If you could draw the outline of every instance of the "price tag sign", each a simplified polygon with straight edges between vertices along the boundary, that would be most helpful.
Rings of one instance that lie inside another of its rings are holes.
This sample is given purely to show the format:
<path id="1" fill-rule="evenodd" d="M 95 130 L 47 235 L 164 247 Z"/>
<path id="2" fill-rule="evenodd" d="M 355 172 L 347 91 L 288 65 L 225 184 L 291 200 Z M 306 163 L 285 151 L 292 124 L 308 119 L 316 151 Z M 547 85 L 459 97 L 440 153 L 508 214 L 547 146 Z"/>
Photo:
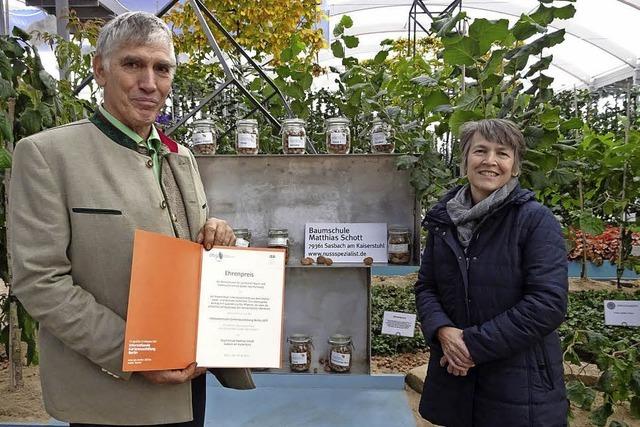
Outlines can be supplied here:
<path id="1" fill-rule="evenodd" d="M 414 335 L 416 320 L 416 314 L 404 313 L 399 312 L 385 311 L 383 317 L 382 334 L 401 336 L 409 337 L 413 337 Z"/>
<path id="2" fill-rule="evenodd" d="M 640 326 L 640 300 L 605 300 L 604 303 L 605 325 L 627 326 L 636 327 Z"/>

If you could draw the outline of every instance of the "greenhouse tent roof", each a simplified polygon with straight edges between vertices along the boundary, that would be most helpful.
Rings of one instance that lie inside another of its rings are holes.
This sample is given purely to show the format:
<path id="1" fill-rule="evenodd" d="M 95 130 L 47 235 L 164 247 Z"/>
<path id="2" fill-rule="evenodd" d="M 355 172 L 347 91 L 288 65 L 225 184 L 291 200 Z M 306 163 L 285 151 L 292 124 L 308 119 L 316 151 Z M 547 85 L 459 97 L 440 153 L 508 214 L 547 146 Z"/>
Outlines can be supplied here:
<path id="1" fill-rule="evenodd" d="M 555 89 L 569 89 L 574 87 L 586 87 L 597 88 L 630 78 L 639 80 L 638 63 L 640 51 L 640 0 L 577 0 L 574 4 L 577 11 L 571 20 L 555 20 L 550 26 L 551 30 L 564 28 L 567 34 L 563 43 L 548 50 L 553 56 L 552 66 L 546 74 L 555 78 L 554 85 Z M 372 57 L 379 49 L 379 42 L 389 38 L 408 37 L 409 14 L 413 0 L 325 0 L 324 6 L 329 19 L 329 28 L 333 28 L 346 13 L 354 20 L 354 26 L 346 31 L 361 38 L 357 49 L 347 50 L 347 54 L 361 58 Z M 471 18 L 508 19 L 512 25 L 521 15 L 533 12 L 540 4 L 535 0 L 461 0 L 462 10 Z M 452 1 L 442 1 L 422 0 L 429 10 L 437 12 L 447 7 Z M 320 63 L 333 65 L 340 62 L 333 58 L 329 49 L 320 54 Z M 418 20 L 426 29 L 432 23 L 427 15 L 419 15 Z"/>
<path id="2" fill-rule="evenodd" d="M 554 85 L 555 89 L 569 89 L 575 87 L 599 88 L 625 79 L 640 80 L 639 64 L 640 50 L 640 0 L 578 0 L 574 3 L 577 13 L 571 20 L 556 20 L 550 26 L 552 30 L 564 28 L 567 34 L 563 43 L 545 51 L 545 55 L 549 53 L 553 54 L 552 66 L 546 73 L 555 78 Z M 322 24 L 328 41 L 332 41 L 331 30 L 346 13 L 354 20 L 354 26 L 347 30 L 348 34 L 359 36 L 360 41 L 358 47 L 348 50 L 346 54 L 361 58 L 371 58 L 378 52 L 382 39 L 408 37 L 409 15 L 414 0 L 323 0 L 322 6 L 329 21 Z M 538 0 L 461 0 L 461 7 L 470 18 L 507 19 L 513 24 L 522 14 L 532 13 L 538 6 Z M 24 0 L 10 0 L 10 27 L 17 25 L 25 29 L 46 15 L 38 9 L 25 7 Z M 157 12 L 166 4 L 167 0 L 104 0 L 113 8 Z M 437 1 L 423 0 L 429 11 L 437 13 L 451 4 L 452 0 Z M 341 61 L 333 57 L 330 49 L 323 49 L 318 58 L 322 65 L 337 65 Z M 418 15 L 418 20 L 425 28 L 429 28 L 431 23 L 427 14 Z"/>

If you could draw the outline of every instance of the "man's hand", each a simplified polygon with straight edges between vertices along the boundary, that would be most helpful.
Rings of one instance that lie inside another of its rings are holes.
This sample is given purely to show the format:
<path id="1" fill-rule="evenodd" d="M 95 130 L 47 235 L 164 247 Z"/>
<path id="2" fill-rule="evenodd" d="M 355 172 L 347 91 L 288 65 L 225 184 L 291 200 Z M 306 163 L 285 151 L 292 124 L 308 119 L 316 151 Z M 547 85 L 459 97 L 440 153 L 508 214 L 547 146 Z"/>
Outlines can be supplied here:
<path id="1" fill-rule="evenodd" d="M 146 380 L 154 384 L 180 384 L 191 380 L 206 372 L 206 368 L 201 367 L 197 367 L 195 362 L 183 369 L 139 372 Z"/>
<path id="2" fill-rule="evenodd" d="M 475 365 L 463 339 L 463 331 L 457 328 L 445 326 L 438 329 L 437 335 L 442 347 L 444 355 L 440 360 L 440 364 L 443 368 L 448 363 L 447 371 L 452 374 L 457 376 L 461 375 L 463 376 L 467 374 L 467 370 L 475 366 Z"/>
<path id="3" fill-rule="evenodd" d="M 209 218 L 197 236 L 196 242 L 202 244 L 206 250 L 210 250 L 214 245 L 223 246 L 232 246 L 235 244 L 236 238 L 231 227 L 227 223 L 226 221 L 215 218 Z"/>

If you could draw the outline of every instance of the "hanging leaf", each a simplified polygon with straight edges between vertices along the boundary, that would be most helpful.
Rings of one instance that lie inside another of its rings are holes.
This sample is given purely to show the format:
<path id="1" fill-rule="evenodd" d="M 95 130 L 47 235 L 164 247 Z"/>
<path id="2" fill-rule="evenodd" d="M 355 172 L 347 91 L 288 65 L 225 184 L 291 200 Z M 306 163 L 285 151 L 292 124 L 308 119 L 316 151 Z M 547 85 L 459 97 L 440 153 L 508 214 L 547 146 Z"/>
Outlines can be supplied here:
<path id="1" fill-rule="evenodd" d="M 344 48 L 342 44 L 339 40 L 337 40 L 332 43 L 331 44 L 331 49 L 334 56 L 334 57 L 339 58 L 344 58 L 345 54 L 344 52 Z"/>
<path id="2" fill-rule="evenodd" d="M 544 33 L 547 28 L 537 23 L 528 15 L 521 15 L 520 19 L 519 19 L 511 30 L 512 33 L 515 38 L 520 41 L 525 40 L 529 38 L 537 33 Z"/>
<path id="3" fill-rule="evenodd" d="M 12 30 L 12 34 L 16 37 L 20 38 L 23 41 L 29 41 L 31 38 L 31 36 L 20 28 L 16 26 L 14 26 Z"/>
<path id="4" fill-rule="evenodd" d="M 10 81 L 12 80 L 14 75 L 12 65 L 10 60 L 4 52 L 0 50 L 0 74 L 5 80 Z"/>
<path id="5" fill-rule="evenodd" d="M 529 77 L 540 71 L 542 71 L 548 69 L 552 61 L 553 57 L 553 55 L 549 55 L 549 56 L 544 57 L 531 66 L 527 72 L 524 76 L 525 77 Z"/>
<path id="6" fill-rule="evenodd" d="M 607 402 L 593 411 L 592 412 L 589 418 L 594 425 L 598 427 L 604 427 L 608 418 L 613 414 L 612 404 Z"/>
<path id="7" fill-rule="evenodd" d="M 382 50 L 377 53 L 374 58 L 373 61 L 375 64 L 381 64 L 385 61 L 388 56 L 389 52 L 386 50 Z"/>
<path id="8" fill-rule="evenodd" d="M 436 33 L 437 36 L 442 37 L 448 34 L 455 28 L 459 21 L 463 20 L 466 16 L 466 12 L 460 12 L 455 15 L 444 15 L 442 18 L 433 20 L 431 27 L 432 31 Z"/>
<path id="9" fill-rule="evenodd" d="M 455 136 L 458 136 L 460 127 L 463 124 L 469 121 L 473 121 L 482 119 L 484 117 L 474 111 L 456 110 L 451 116 L 449 120 L 449 125 L 452 132 Z"/>
<path id="10" fill-rule="evenodd" d="M 478 45 L 477 55 L 484 55 L 495 42 L 504 42 L 510 35 L 507 19 L 503 19 L 492 21 L 482 18 L 475 19 L 469 28 L 469 37 L 477 41 Z"/>
<path id="11" fill-rule="evenodd" d="M 28 108 L 23 112 L 18 121 L 21 127 L 24 131 L 24 134 L 29 135 L 39 132 L 42 128 L 42 118 L 39 112 L 32 108 Z"/>
<path id="12" fill-rule="evenodd" d="M 444 61 L 452 65 L 462 65 L 471 66 L 475 64 L 475 60 L 478 50 L 478 42 L 468 37 L 460 37 L 457 41 L 450 44 L 446 44 L 442 54 Z"/>
<path id="13" fill-rule="evenodd" d="M 343 15 L 340 21 L 340 24 L 346 28 L 351 28 L 353 25 L 353 21 L 351 17 L 347 15 Z"/>
<path id="14" fill-rule="evenodd" d="M 580 215 L 579 220 L 579 229 L 588 234 L 595 235 L 599 235 L 604 232 L 605 227 L 603 221 L 592 214 L 587 212 Z M 604 379 L 603 383 L 607 381 Z"/>
<path id="15" fill-rule="evenodd" d="M 571 171 L 567 169 L 554 169 L 549 173 L 549 178 L 551 182 L 559 185 L 568 185 L 572 183 L 576 180 L 576 175 Z"/>
<path id="16" fill-rule="evenodd" d="M 343 36 L 343 40 L 347 48 L 356 48 L 359 44 L 359 38 L 355 36 L 349 35 L 347 36 Z"/>
<path id="17" fill-rule="evenodd" d="M 0 99 L 2 99 L 7 100 L 8 98 L 15 97 L 16 93 L 11 82 L 6 80 L 2 78 L 0 78 Z"/>
<path id="18" fill-rule="evenodd" d="M 3 170 L 11 167 L 11 156 L 9 152 L 7 151 L 5 147 L 0 147 L 0 170 Z"/>

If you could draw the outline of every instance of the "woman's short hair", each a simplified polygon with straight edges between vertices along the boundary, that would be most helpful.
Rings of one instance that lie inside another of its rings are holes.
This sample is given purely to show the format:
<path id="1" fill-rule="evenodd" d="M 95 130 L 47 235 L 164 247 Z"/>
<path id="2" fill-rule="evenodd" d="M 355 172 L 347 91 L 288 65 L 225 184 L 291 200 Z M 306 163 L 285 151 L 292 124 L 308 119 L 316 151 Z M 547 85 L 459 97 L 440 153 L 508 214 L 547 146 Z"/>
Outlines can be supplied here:
<path id="1" fill-rule="evenodd" d="M 105 67 L 108 69 L 110 58 L 114 51 L 128 44 L 136 45 L 163 44 L 168 47 L 170 54 L 171 60 L 175 61 L 174 47 L 171 32 L 165 23 L 159 18 L 151 13 L 138 11 L 134 12 L 127 12 L 117 16 L 106 24 L 100 32 L 97 40 L 95 56 L 100 56 Z"/>
<path id="2" fill-rule="evenodd" d="M 526 146 L 523 135 L 517 125 L 511 121 L 506 119 L 483 119 L 476 121 L 470 121 L 463 124 L 460 129 L 461 165 L 461 171 L 462 175 L 466 175 L 467 171 L 467 160 L 473 136 L 477 133 L 488 141 L 497 143 L 513 149 L 514 153 L 514 162 L 513 173 L 517 175 L 520 173 L 523 158 L 526 151 Z"/>

